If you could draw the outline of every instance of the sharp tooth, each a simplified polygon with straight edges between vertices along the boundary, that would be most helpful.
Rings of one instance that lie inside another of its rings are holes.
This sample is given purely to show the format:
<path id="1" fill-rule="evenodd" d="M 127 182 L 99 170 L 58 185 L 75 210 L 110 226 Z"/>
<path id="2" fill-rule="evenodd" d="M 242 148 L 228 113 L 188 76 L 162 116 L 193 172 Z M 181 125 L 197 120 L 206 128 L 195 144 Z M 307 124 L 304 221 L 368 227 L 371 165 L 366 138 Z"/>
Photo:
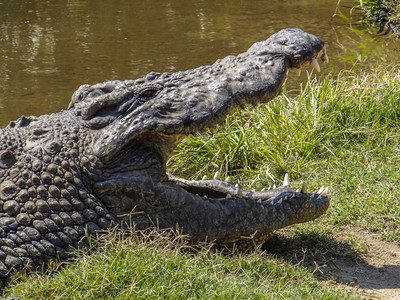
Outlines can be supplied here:
<path id="1" fill-rule="evenodd" d="M 267 189 L 265 187 L 261 189 L 261 192 L 263 192 Z"/>
<path id="2" fill-rule="evenodd" d="M 232 183 L 232 180 L 230 176 L 229 176 L 225 178 L 225 182 L 230 183 Z"/>
<path id="3" fill-rule="evenodd" d="M 295 70 L 297 71 L 296 72 L 297 76 L 300 76 L 301 74 L 301 69 L 299 68 Z"/>
<path id="4" fill-rule="evenodd" d="M 203 182 L 205 180 L 208 180 L 207 174 L 206 176 L 205 174 L 202 178 Z"/>
<path id="5" fill-rule="evenodd" d="M 326 49 L 324 46 L 323 50 L 323 54 L 322 59 L 325 63 L 329 63 L 329 58 L 326 51 Z"/>
<path id="6" fill-rule="evenodd" d="M 256 202 L 260 204 L 262 203 L 262 200 L 260 199 Z"/>
<path id="7" fill-rule="evenodd" d="M 287 77 L 289 73 L 289 69 L 287 69 L 286 74 Z"/>
<path id="8" fill-rule="evenodd" d="M 312 67 L 318 72 L 320 72 L 320 67 L 318 63 L 317 59 L 313 58 L 311 64 Z"/>
<path id="9" fill-rule="evenodd" d="M 317 194 L 321 194 L 325 189 L 325 187 L 323 186 L 318 190 Z"/>
<path id="10" fill-rule="evenodd" d="M 273 185 L 272 189 L 276 189 L 276 184 L 273 184 Z"/>
<path id="11" fill-rule="evenodd" d="M 237 182 L 235 185 L 235 188 L 240 188 L 240 186 Z"/>
<path id="12" fill-rule="evenodd" d="M 321 193 L 321 195 L 326 197 L 328 194 L 329 187 L 325 187 L 325 188 Z"/>
<path id="13" fill-rule="evenodd" d="M 218 171 L 216 172 L 215 173 L 213 179 L 214 180 L 220 180 L 221 179 L 220 174 L 220 172 Z"/>
<path id="14" fill-rule="evenodd" d="M 232 195 L 228 194 L 226 196 L 227 199 L 231 198 L 231 196 Z"/>
<path id="15" fill-rule="evenodd" d="M 288 173 L 286 173 L 284 179 L 283 186 L 290 187 L 290 179 Z"/>
<path id="16" fill-rule="evenodd" d="M 301 189 L 296 189 L 297 194 L 298 193 L 301 192 Z"/>
<path id="17" fill-rule="evenodd" d="M 301 193 L 306 194 L 307 192 L 307 186 L 306 182 L 303 182 L 301 190 Z"/>
<path id="18" fill-rule="evenodd" d="M 252 192 L 256 192 L 256 189 L 253 189 Z"/>

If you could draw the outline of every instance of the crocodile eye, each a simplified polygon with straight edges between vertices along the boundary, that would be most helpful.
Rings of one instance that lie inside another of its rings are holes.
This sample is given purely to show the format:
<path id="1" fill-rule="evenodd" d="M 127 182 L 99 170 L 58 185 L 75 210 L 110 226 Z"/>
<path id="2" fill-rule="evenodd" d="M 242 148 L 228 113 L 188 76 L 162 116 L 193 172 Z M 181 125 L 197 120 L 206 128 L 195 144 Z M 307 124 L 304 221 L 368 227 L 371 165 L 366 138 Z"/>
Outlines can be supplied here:
<path id="1" fill-rule="evenodd" d="M 158 94 L 159 90 L 160 89 L 155 88 L 151 87 L 153 88 L 147 88 L 139 92 L 139 93 L 138 97 L 142 99 L 143 100 L 149 100 L 153 98 Z"/>

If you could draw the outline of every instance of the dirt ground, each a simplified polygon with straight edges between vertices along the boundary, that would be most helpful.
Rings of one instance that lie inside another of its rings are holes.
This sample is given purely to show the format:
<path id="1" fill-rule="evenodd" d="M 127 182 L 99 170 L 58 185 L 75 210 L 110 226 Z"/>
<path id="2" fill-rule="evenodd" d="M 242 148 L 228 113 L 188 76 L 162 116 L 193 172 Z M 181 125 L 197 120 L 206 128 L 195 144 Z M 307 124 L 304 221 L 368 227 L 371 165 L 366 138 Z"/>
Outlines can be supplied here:
<path id="1" fill-rule="evenodd" d="M 333 234 L 333 238 L 307 236 L 294 238 L 280 234 L 273 236 L 263 248 L 267 253 L 306 267 L 312 270 L 317 279 L 331 286 L 340 286 L 367 299 L 400 299 L 400 247 L 395 243 L 383 241 L 378 234 L 357 227 L 349 226 L 339 232 Z M 361 245 L 363 251 L 355 251 L 349 243 L 349 238 L 356 240 L 356 244 Z"/>

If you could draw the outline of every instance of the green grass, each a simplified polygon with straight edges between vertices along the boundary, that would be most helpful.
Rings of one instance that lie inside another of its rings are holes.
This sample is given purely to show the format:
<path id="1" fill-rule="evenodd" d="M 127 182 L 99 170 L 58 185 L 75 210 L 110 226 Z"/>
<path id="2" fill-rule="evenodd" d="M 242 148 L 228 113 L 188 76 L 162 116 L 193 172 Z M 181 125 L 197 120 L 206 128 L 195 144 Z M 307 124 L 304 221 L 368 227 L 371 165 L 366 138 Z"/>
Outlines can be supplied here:
<path id="1" fill-rule="evenodd" d="M 37 276 L 33 279 L 20 279 L 21 283 L 12 289 L 9 294 L 27 299 L 355 299 L 333 288 L 324 287 L 304 268 L 294 267 L 282 261 L 269 258 L 260 252 L 238 255 L 230 255 L 213 252 L 206 246 L 196 249 L 189 247 L 184 238 L 178 237 L 172 240 L 168 234 L 161 232 L 154 232 L 150 235 L 142 235 L 137 232 L 125 238 L 114 234 L 95 255 L 86 254 L 78 262 L 60 270 L 55 274 Z"/>
<path id="2" fill-rule="evenodd" d="M 248 173 L 259 174 L 258 169 L 269 169 L 280 175 L 287 173 L 301 174 L 304 169 L 320 163 L 320 159 L 340 154 L 341 150 L 352 149 L 354 145 L 360 144 L 370 148 L 380 143 L 380 138 L 388 136 L 395 129 L 400 117 L 400 85 L 384 71 L 361 76 L 345 71 L 336 78 L 326 77 L 319 82 L 309 80 L 296 98 L 291 99 L 283 95 L 265 105 L 261 105 L 252 110 L 238 111 L 227 119 L 224 125 L 218 127 L 214 133 L 208 132 L 189 137 L 179 145 L 175 155 L 170 161 L 172 171 L 199 177 L 205 173 L 209 174 L 217 169 L 227 175 L 248 178 Z"/>
<path id="3" fill-rule="evenodd" d="M 333 233 L 341 231 L 349 224 L 380 233 L 382 238 L 400 244 L 400 142 L 400 75 L 397 67 L 357 75 L 351 72 L 343 72 L 337 76 L 326 76 L 319 81 L 309 79 L 295 99 L 282 95 L 271 102 L 253 109 L 237 111 L 212 133 L 208 132 L 188 137 L 179 147 L 169 163 L 169 169 L 176 174 L 191 178 L 201 178 L 205 173 L 210 177 L 217 170 L 250 189 L 280 184 L 285 172 L 289 173 L 295 186 L 300 186 L 302 181 L 308 181 L 310 190 L 317 190 L 321 185 L 330 186 L 331 206 L 327 213 L 316 221 L 282 230 L 288 243 L 297 251 L 305 249 L 316 257 L 331 254 L 357 259 L 366 249 L 365 244 L 354 235 L 340 242 L 333 237 Z M 19 284 L 13 284 L 5 295 L 30 299 L 49 298 L 92 299 L 162 299 L 349 299 L 356 298 L 351 292 L 336 288 L 334 283 L 318 281 L 317 273 L 281 256 L 275 257 L 274 253 L 283 251 L 283 243 L 269 249 L 269 254 L 258 251 L 247 254 L 224 254 L 210 251 L 208 247 L 193 249 L 180 238 L 171 241 L 165 234 L 153 233 L 154 239 L 136 233 L 129 237 L 111 236 L 99 250 L 86 255 L 75 263 L 48 274 L 16 277 Z"/>
<path id="4" fill-rule="evenodd" d="M 362 19 L 363 22 L 369 24 L 376 22 L 374 15 L 378 12 L 383 12 L 385 16 L 386 21 L 392 21 L 390 22 L 400 23 L 400 4 L 399 0 L 361 0 L 357 1 L 361 5 L 357 7 L 363 7 L 364 16 Z"/>

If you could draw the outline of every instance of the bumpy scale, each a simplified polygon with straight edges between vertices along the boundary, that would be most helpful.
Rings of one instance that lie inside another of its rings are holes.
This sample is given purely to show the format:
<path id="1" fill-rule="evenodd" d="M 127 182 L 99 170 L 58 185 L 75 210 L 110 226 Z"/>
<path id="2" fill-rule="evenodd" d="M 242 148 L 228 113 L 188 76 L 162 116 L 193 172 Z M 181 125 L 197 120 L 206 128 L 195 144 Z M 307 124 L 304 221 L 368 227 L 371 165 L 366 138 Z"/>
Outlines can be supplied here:
<path id="1" fill-rule="evenodd" d="M 94 175 L 100 171 L 93 168 L 90 162 L 94 157 L 84 155 L 82 150 L 88 143 L 85 136 L 79 135 L 79 128 L 73 119 L 64 114 L 55 114 L 38 117 L 22 117 L 1 131 L 0 142 L 0 154 L 0 246 L 0 277 L 4 283 L 8 278 L 11 269 L 19 270 L 24 266 L 32 268 L 43 265 L 52 259 L 67 260 L 72 249 L 77 248 L 87 247 L 86 237 L 89 233 L 93 233 L 110 228 L 112 222 L 114 218 L 88 187 L 85 177 L 84 172 L 88 172 Z"/>

